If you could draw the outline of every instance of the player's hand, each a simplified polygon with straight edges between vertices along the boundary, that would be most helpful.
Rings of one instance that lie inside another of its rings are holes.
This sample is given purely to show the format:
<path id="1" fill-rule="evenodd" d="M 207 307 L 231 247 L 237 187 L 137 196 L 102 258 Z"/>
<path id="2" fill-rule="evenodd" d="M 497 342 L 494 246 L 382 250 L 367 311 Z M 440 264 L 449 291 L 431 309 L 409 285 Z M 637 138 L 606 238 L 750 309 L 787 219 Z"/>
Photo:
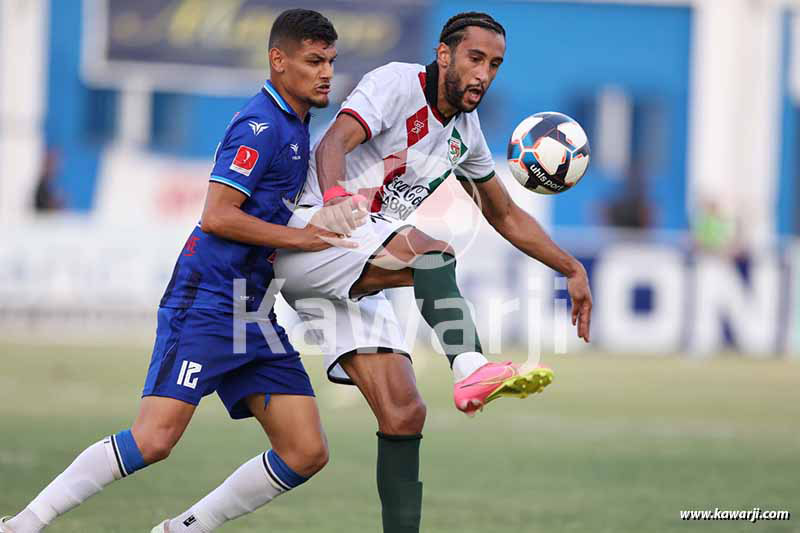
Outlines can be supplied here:
<path id="1" fill-rule="evenodd" d="M 366 198 L 360 195 L 345 197 L 338 197 L 331 200 L 312 217 L 312 223 L 331 232 L 349 237 L 355 229 L 364 224 L 368 215 Z"/>
<path id="2" fill-rule="evenodd" d="M 578 261 L 578 267 L 574 273 L 567 278 L 567 287 L 572 303 L 572 324 L 578 328 L 578 336 L 586 342 L 590 342 L 590 328 L 592 305 L 592 298 L 587 275 L 583 266 Z"/>
<path id="3" fill-rule="evenodd" d="M 327 230 L 315 224 L 312 216 L 312 220 L 302 229 L 298 233 L 299 237 L 294 247 L 303 251 L 312 252 L 324 250 L 331 247 L 354 248 L 358 247 L 357 243 L 344 238 L 339 234 Z"/>

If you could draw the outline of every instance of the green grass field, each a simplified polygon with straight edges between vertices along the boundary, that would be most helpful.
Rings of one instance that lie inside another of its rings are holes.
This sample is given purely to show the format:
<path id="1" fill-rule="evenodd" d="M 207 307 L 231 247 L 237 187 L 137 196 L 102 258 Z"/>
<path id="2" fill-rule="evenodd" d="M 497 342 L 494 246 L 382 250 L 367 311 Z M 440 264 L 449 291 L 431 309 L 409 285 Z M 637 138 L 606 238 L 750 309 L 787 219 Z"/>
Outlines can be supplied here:
<path id="1" fill-rule="evenodd" d="M 703 363 L 673 358 L 645 359 L 591 355 L 550 357 L 546 361 L 556 372 L 556 382 L 542 395 L 524 400 L 499 400 L 473 420 L 452 409 L 449 370 L 435 355 L 419 356 L 419 382 L 430 409 L 423 444 L 422 475 L 425 484 L 423 530 L 427 532 L 486 532 L 500 531 L 620 533 L 633 532 L 800 531 L 800 363 L 758 362 L 726 357 Z M 149 357 L 148 348 L 91 348 L 35 347 L 0 344 L 0 515 L 17 512 L 85 446 L 131 424 Z M 232 422 L 214 396 L 208 398 L 170 459 L 109 488 L 54 524 L 52 532 L 148 532 L 157 521 L 183 510 L 226 477 L 238 465 L 269 446 L 254 421 Z M 228 525 L 224 532 L 379 532 L 379 508 L 374 484 L 375 422 L 356 392 L 323 381 L 319 357 L 306 362 L 316 386 L 331 447 L 331 463 L 313 481 L 258 512 Z M 677 517 L 680 509 L 751 509 L 755 506 L 793 511 L 789 522 L 684 522 Z"/>

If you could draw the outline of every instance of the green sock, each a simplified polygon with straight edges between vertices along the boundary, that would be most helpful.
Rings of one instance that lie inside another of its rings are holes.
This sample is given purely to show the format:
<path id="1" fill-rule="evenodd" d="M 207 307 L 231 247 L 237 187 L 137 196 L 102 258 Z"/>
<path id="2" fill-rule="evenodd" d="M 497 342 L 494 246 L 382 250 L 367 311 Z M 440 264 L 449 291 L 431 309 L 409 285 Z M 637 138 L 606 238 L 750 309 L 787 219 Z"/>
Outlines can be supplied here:
<path id="1" fill-rule="evenodd" d="M 457 285 L 456 278 L 456 260 L 450 253 L 432 252 L 420 256 L 413 262 L 414 291 L 423 317 L 436 334 L 450 363 L 451 367 L 456 356 L 465 352 L 483 352 L 472 315 Z M 439 308 L 435 305 L 439 302 Z"/>
<path id="2" fill-rule="evenodd" d="M 422 484 L 419 480 L 419 450 L 422 434 L 401 436 L 388 435 L 378 432 L 377 486 L 382 505 L 383 533 L 418 533 L 420 529 L 422 500 Z"/>

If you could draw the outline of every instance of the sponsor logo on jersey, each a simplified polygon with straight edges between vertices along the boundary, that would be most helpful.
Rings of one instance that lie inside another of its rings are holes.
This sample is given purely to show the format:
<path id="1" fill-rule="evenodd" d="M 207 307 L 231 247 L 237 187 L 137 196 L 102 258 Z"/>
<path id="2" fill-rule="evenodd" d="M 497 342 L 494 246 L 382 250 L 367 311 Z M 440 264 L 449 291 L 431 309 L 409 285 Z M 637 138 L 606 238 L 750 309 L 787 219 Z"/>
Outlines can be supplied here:
<path id="1" fill-rule="evenodd" d="M 230 169 L 246 176 L 249 176 L 255 165 L 259 157 L 258 151 L 248 146 L 241 145 L 238 150 L 230 167 Z"/>
<path id="2" fill-rule="evenodd" d="M 259 123 L 252 120 L 248 122 L 248 123 L 252 130 L 255 136 L 257 136 L 263 131 L 269 128 L 269 124 L 265 122 L 266 123 Z"/>
<path id="3" fill-rule="evenodd" d="M 430 193 L 430 190 L 425 185 L 412 185 L 399 179 L 393 179 L 386 187 L 386 191 L 399 197 L 417 207 Z"/>
<path id="4" fill-rule="evenodd" d="M 293 160 L 299 160 L 302 158 L 299 154 L 299 144 L 289 144 L 290 148 L 294 154 L 292 157 Z"/>
<path id="5" fill-rule="evenodd" d="M 382 203 L 385 209 L 394 213 L 401 219 L 406 219 L 422 202 L 426 198 L 431 194 L 431 189 L 421 184 L 415 185 L 409 184 L 398 177 L 387 183 L 383 191 Z"/>
<path id="6" fill-rule="evenodd" d="M 427 135 L 429 130 L 428 125 L 428 108 L 427 105 L 420 109 L 406 120 L 407 136 L 407 146 L 409 148 L 418 142 Z"/>

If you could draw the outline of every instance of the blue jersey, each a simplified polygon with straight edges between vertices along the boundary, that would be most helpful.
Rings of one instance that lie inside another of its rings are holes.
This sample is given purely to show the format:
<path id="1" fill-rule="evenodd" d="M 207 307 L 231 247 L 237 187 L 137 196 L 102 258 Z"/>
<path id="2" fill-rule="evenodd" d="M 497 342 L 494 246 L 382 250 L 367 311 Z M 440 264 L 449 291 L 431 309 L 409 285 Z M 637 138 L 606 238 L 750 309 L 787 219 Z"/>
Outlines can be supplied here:
<path id="1" fill-rule="evenodd" d="M 233 188 L 248 196 L 240 208 L 246 213 L 268 222 L 285 225 L 292 215 L 290 206 L 294 203 L 306 180 L 309 156 L 309 115 L 302 122 L 268 80 L 261 92 L 254 96 L 231 121 L 217 149 L 210 180 Z M 169 308 L 202 308 L 233 312 L 233 279 L 245 279 L 247 284 L 247 310 L 257 310 L 274 275 L 271 260 L 275 249 L 246 244 L 225 239 L 202 232 L 202 220 L 189 237 L 179 257 L 160 305 Z"/>

